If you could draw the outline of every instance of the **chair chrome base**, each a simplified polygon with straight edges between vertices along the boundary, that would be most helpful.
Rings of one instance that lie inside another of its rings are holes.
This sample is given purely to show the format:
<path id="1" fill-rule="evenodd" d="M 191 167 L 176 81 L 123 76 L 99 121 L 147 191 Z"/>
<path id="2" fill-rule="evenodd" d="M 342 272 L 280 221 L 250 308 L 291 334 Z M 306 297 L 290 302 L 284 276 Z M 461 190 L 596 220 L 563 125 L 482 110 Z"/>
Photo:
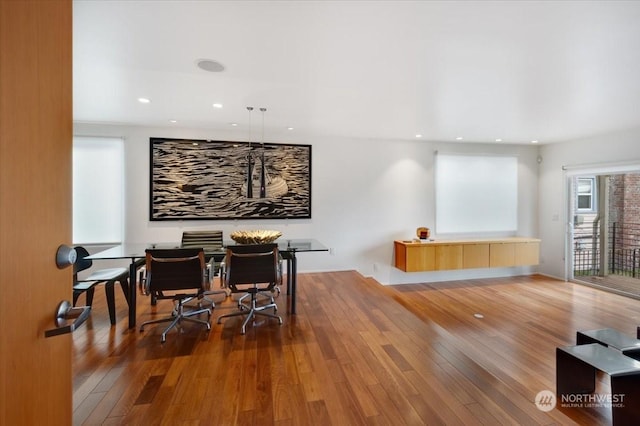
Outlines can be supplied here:
<path id="1" fill-rule="evenodd" d="M 223 289 L 223 290 L 206 291 L 201 294 L 197 296 L 192 296 L 187 298 L 183 300 L 183 304 L 188 307 L 193 308 L 203 308 L 203 306 L 208 305 L 208 309 L 212 310 L 216 308 L 216 302 L 211 298 L 207 297 L 207 295 L 224 294 L 225 298 L 229 296 L 229 292 Z M 194 300 L 198 302 L 194 305 L 188 305 L 186 304 Z"/>
<path id="2" fill-rule="evenodd" d="M 209 295 L 224 294 L 225 299 L 230 295 L 230 291 L 227 289 L 220 289 L 216 290 L 209 290 L 202 293 L 201 297 L 198 297 L 198 306 L 202 307 L 203 303 L 208 303 L 210 308 L 213 309 L 216 307 L 215 301 L 207 296 Z"/>
<path id="3" fill-rule="evenodd" d="M 213 279 L 209 281 L 211 285 L 211 289 L 206 290 L 201 293 L 198 297 L 198 306 L 202 307 L 204 303 L 208 303 L 211 310 L 216 307 L 215 301 L 211 298 L 206 296 L 221 294 L 223 294 L 225 298 L 229 297 L 231 293 L 231 290 L 225 287 L 221 286 L 217 288 L 213 288 L 214 286 L 214 281 Z"/>
<path id="4" fill-rule="evenodd" d="M 271 303 L 264 305 L 257 305 L 256 293 L 251 293 L 251 303 L 250 307 L 241 303 L 239 307 L 241 310 L 231 313 L 222 315 L 218 318 L 217 323 L 221 324 L 223 318 L 245 315 L 247 316 L 244 321 L 241 328 L 241 334 L 245 334 L 247 325 L 251 319 L 255 319 L 256 316 L 262 316 L 277 319 L 281 326 L 283 323 L 282 318 L 277 315 L 269 313 L 264 311 L 268 309 L 273 309 L 275 313 L 277 310 L 277 306 L 275 303 Z"/>
<path id="5" fill-rule="evenodd" d="M 267 298 L 270 302 L 268 303 L 275 305 L 275 298 L 279 296 L 281 291 L 279 286 L 275 286 L 273 290 L 269 291 L 257 291 L 257 295 Z M 245 299 L 250 297 L 252 293 L 246 293 L 237 300 L 238 309 L 247 308 L 244 304 Z M 277 306 L 274 307 L 274 312 L 278 311 L 277 310 Z"/>
<path id="6" fill-rule="evenodd" d="M 172 312 L 172 316 L 170 317 L 154 320 L 147 321 L 141 324 L 140 331 L 142 332 L 147 324 L 154 324 L 166 322 L 170 322 L 170 324 L 163 332 L 161 336 L 161 343 L 166 342 L 166 335 L 170 330 L 178 325 L 181 321 L 185 321 L 202 324 L 206 326 L 207 330 L 211 329 L 210 323 L 209 321 L 212 314 L 211 310 L 207 308 L 190 311 L 185 312 L 182 300 L 179 300 L 177 308 Z M 190 317 L 201 314 L 206 312 L 208 315 L 208 321 Z"/>

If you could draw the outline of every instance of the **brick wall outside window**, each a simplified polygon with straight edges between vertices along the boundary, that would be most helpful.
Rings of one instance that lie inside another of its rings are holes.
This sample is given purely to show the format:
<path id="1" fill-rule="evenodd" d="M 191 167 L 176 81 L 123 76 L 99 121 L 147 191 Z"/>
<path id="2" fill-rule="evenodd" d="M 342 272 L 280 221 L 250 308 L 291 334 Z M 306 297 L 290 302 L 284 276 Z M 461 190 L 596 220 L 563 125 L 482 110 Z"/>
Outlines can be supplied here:
<path id="1" fill-rule="evenodd" d="M 620 248 L 631 248 L 640 246 L 640 174 L 611 175 L 609 187 L 609 219 L 611 224 L 616 223 L 616 231 L 617 235 L 624 235 Z"/>

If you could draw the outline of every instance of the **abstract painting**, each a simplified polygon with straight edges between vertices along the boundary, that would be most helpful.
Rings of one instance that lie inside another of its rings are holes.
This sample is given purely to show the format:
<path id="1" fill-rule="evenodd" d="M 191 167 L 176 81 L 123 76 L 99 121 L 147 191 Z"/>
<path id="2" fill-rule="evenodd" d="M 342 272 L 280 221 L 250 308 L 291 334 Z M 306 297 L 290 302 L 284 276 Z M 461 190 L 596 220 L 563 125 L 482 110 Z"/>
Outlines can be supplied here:
<path id="1" fill-rule="evenodd" d="M 150 138 L 150 220 L 247 219 L 290 219 L 311 217 L 311 145 L 217 141 L 184 139 Z"/>

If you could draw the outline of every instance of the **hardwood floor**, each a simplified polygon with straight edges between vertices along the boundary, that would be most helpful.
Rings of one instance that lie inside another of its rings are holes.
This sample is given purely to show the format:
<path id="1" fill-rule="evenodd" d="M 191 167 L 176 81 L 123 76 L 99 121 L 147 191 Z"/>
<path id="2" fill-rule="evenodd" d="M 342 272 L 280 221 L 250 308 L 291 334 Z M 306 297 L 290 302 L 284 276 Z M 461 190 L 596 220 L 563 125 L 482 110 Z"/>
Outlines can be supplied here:
<path id="1" fill-rule="evenodd" d="M 640 301 L 608 293 L 589 287 L 536 276 L 393 286 L 385 287 L 354 272 L 299 274 L 297 316 L 285 315 L 285 294 L 277 298 L 284 321 L 281 327 L 274 321 L 249 326 L 245 336 L 239 334 L 240 318 L 228 319 L 220 326 L 214 319 L 233 307 L 229 300 L 216 308 L 209 333 L 192 324 L 185 325 L 183 334 L 171 330 L 164 345 L 160 344 L 161 326 L 151 326 L 143 332 L 127 330 L 125 301 L 118 292 L 118 324 L 110 328 L 103 290 L 97 289 L 91 320 L 73 335 L 74 371 L 74 424 L 305 425 L 382 425 L 611 424 L 608 408 L 557 408 L 548 413 L 538 410 L 534 402 L 538 391 L 555 389 L 555 346 L 575 344 L 575 330 L 612 327 L 633 336 L 640 321 Z M 152 317 L 154 310 L 164 316 L 170 309 L 170 302 L 162 301 L 152 310 L 146 297 L 138 298 L 138 323 Z M 599 376 L 598 392 L 608 392 L 608 378 Z"/>

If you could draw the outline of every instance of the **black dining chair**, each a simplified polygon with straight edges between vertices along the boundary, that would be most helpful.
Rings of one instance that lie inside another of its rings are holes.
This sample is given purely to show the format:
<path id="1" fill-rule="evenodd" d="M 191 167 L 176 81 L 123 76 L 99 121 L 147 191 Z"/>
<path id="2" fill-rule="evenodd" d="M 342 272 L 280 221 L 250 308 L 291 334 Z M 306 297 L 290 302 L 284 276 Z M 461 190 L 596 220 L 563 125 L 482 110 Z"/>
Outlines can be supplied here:
<path id="1" fill-rule="evenodd" d="M 217 321 L 220 325 L 223 318 L 238 316 L 246 316 L 241 328 L 241 334 L 245 334 L 247 323 L 258 316 L 263 316 L 275 319 L 282 325 L 282 318 L 276 315 L 277 305 L 271 300 L 264 304 L 258 304 L 257 296 L 261 293 L 271 291 L 281 283 L 282 278 L 278 248 L 277 244 L 260 244 L 256 245 L 237 245 L 227 247 L 227 253 L 225 259 L 224 273 L 222 277 L 226 286 L 231 290 L 232 294 L 249 294 L 249 303 L 240 302 L 238 311 L 220 316 Z M 273 309 L 273 313 L 265 312 L 269 309 Z"/>
<path id="2" fill-rule="evenodd" d="M 185 310 L 184 303 L 199 295 L 205 287 L 206 271 L 204 252 L 201 248 L 181 249 L 146 249 L 146 278 L 147 294 L 155 294 L 158 299 L 171 299 L 175 306 L 169 317 L 144 322 L 139 329 L 143 332 L 146 325 L 165 322 L 170 322 L 169 326 L 164 330 L 161 336 L 161 343 L 166 342 L 166 334 L 173 328 L 180 325 L 184 321 L 194 322 L 205 326 L 210 331 L 210 324 L 211 310 L 202 308 L 191 310 Z M 192 317 L 207 313 L 207 321 Z"/>
<path id="3" fill-rule="evenodd" d="M 224 243 L 223 242 L 223 230 L 207 230 L 203 231 L 182 231 L 181 248 L 202 248 L 205 253 L 205 261 L 210 262 L 214 257 L 211 253 L 218 251 L 222 251 Z M 212 270 L 211 278 L 219 269 L 221 258 L 216 261 L 214 260 L 213 266 L 216 268 Z"/>
<path id="4" fill-rule="evenodd" d="M 75 306 L 81 294 L 86 293 L 86 306 L 92 306 L 95 286 L 105 283 L 105 291 L 111 326 L 116 324 L 115 302 L 115 293 L 114 288 L 115 282 L 119 282 L 128 304 L 129 280 L 129 268 L 113 268 L 101 269 L 93 271 L 85 278 L 80 279 L 77 275 L 81 272 L 87 270 L 93 266 L 92 260 L 85 258 L 90 255 L 86 248 L 82 246 L 74 246 L 77 255 L 77 259 L 73 266 L 73 306 Z"/>
<path id="5" fill-rule="evenodd" d="M 219 253 L 223 253 L 223 231 L 219 230 L 206 230 L 204 231 L 184 231 L 182 235 L 181 248 L 203 248 L 207 265 L 207 287 L 200 296 L 200 302 L 205 301 L 211 305 L 211 308 L 215 308 L 215 301 L 207 296 L 219 294 L 229 295 L 230 291 L 223 287 L 223 283 L 221 279 L 216 289 L 215 277 L 219 274 L 222 258 Z"/>

